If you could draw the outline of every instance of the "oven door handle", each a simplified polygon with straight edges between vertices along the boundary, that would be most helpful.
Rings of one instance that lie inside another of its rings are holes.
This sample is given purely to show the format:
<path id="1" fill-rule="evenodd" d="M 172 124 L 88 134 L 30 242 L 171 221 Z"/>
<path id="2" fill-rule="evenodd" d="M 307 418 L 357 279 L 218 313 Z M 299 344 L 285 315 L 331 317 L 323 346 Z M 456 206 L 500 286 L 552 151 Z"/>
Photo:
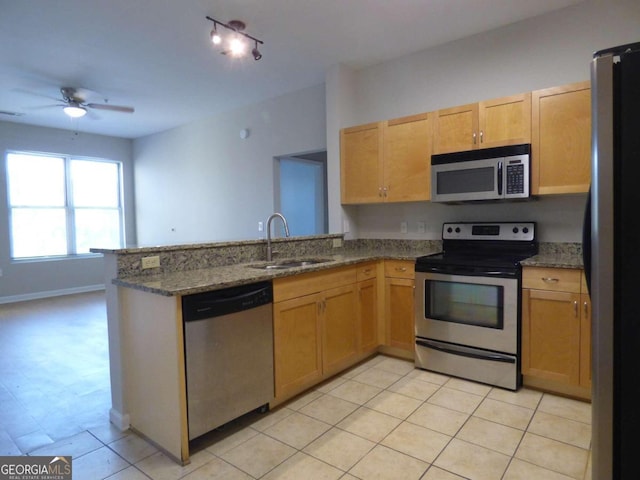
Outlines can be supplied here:
<path id="1" fill-rule="evenodd" d="M 444 346 L 443 344 L 421 339 L 417 339 L 416 342 L 417 345 L 455 355 L 484 360 L 488 360 L 506 363 L 516 363 L 516 359 L 514 357 L 491 352 L 476 353 L 466 350 L 461 350 L 452 345 L 450 346 Z"/>

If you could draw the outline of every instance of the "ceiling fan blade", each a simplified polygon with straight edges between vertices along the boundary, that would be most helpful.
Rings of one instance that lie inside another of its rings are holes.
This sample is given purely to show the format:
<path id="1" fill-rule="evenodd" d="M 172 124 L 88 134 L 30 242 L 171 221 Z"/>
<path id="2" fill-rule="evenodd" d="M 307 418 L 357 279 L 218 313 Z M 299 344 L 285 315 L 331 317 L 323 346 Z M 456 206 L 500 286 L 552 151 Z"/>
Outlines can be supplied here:
<path id="1" fill-rule="evenodd" d="M 126 113 L 132 113 L 136 110 L 133 107 L 104 104 L 89 103 L 84 106 L 94 109 L 101 110 L 108 110 L 121 112 Z"/>
<path id="2" fill-rule="evenodd" d="M 26 107 L 23 109 L 28 110 L 37 110 L 50 108 L 55 107 L 62 107 L 66 106 L 66 104 L 60 103 L 57 104 L 43 105 L 31 107 Z"/>
<path id="3" fill-rule="evenodd" d="M 29 95 L 31 96 L 35 96 L 43 98 L 46 98 L 50 100 L 59 101 L 63 101 L 61 98 L 50 95 L 44 94 L 37 92 L 21 88 L 15 88 L 11 90 L 13 91 Z"/>

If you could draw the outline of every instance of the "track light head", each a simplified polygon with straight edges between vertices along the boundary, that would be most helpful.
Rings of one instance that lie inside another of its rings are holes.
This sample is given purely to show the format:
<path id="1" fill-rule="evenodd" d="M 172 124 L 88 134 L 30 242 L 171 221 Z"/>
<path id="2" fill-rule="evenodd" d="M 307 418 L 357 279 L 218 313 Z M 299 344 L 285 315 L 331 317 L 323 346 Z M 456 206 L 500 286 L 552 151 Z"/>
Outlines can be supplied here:
<path id="1" fill-rule="evenodd" d="M 259 52 L 257 43 L 256 41 L 254 48 L 253 48 L 251 53 L 252 53 L 254 60 L 259 60 L 262 58 L 262 54 Z"/>
<path id="2" fill-rule="evenodd" d="M 210 37 L 211 35 L 211 40 L 214 45 L 218 45 L 222 42 L 222 38 L 221 37 L 218 33 L 214 24 L 214 28 L 211 30 Z"/>

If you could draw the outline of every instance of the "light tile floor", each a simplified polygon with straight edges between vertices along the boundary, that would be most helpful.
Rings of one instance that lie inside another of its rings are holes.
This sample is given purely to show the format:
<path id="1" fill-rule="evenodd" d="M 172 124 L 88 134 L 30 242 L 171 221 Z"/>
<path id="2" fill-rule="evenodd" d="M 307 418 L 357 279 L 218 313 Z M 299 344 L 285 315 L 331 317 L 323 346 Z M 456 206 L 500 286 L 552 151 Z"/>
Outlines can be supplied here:
<path id="1" fill-rule="evenodd" d="M 527 389 L 515 393 L 414 368 L 411 362 L 379 355 L 265 414 L 251 413 L 206 436 L 193 446 L 190 465 L 180 466 L 135 434 L 118 431 L 108 424 L 108 377 L 104 379 L 106 334 L 103 299 L 99 294 L 86 294 L 59 300 L 39 301 L 0 307 L 0 336 L 21 345 L 0 351 L 0 455 L 73 455 L 74 480 L 119 479 L 316 479 L 530 480 L 591 479 L 590 466 L 591 421 L 589 404 Z M 79 332 L 93 333 L 77 346 Z M 46 325 L 33 320 L 46 317 Z M 77 367 L 78 362 L 90 368 Z"/>

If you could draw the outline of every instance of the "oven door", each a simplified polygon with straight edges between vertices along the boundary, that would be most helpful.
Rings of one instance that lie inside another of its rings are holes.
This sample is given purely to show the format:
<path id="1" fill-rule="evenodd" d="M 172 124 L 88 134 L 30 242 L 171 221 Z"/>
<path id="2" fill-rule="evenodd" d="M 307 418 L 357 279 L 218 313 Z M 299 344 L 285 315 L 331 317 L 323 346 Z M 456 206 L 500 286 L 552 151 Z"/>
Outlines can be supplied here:
<path id="1" fill-rule="evenodd" d="M 499 277 L 455 275 L 425 272 L 416 272 L 415 307 L 415 328 L 417 337 L 504 353 L 518 355 L 518 297 L 519 287 L 517 278 L 503 278 Z"/>

